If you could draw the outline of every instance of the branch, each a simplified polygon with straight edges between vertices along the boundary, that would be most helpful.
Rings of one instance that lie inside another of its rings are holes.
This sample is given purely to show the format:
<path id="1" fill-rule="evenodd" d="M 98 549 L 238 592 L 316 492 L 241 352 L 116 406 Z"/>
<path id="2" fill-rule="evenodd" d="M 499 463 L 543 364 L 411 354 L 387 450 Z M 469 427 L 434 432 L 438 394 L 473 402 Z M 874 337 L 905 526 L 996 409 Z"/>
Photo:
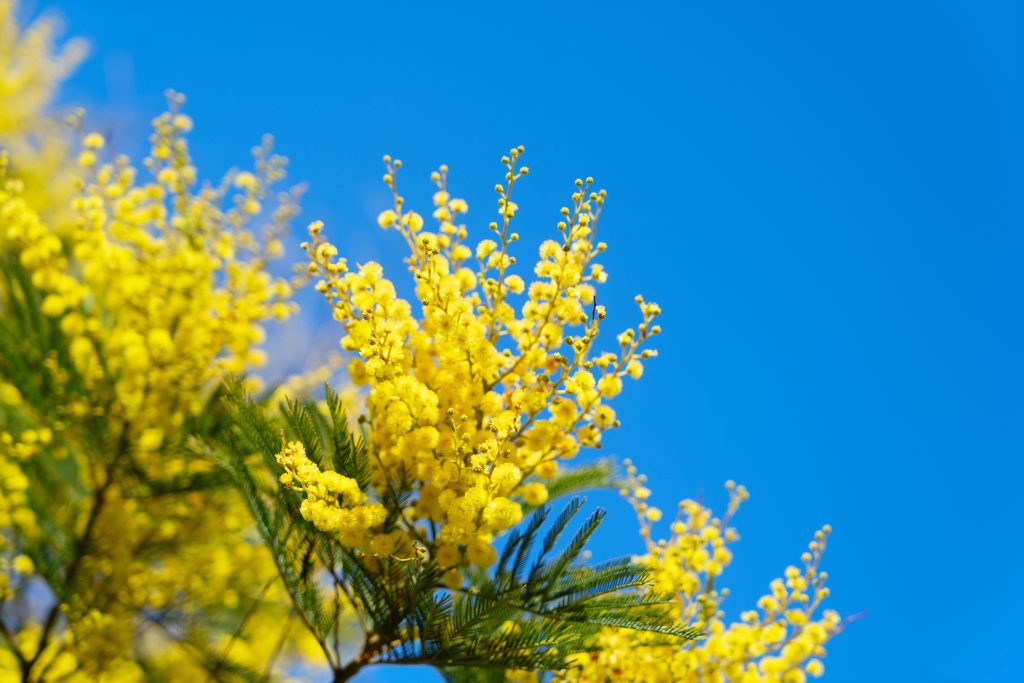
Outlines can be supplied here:
<path id="1" fill-rule="evenodd" d="M 105 469 L 103 482 L 98 489 L 84 529 L 75 546 L 74 554 L 65 574 L 63 583 L 65 588 L 69 590 L 77 575 L 92 543 L 93 534 L 106 500 L 106 496 L 114 481 L 113 469 L 120 459 L 128 454 L 130 445 L 128 437 L 129 424 L 123 422 L 116 455 Z M 62 601 L 58 591 L 54 590 L 55 602 L 47 616 L 35 654 L 22 666 L 23 680 L 28 681 L 32 669 L 43 653 L 56 625 Z"/>
<path id="2" fill-rule="evenodd" d="M 250 607 L 243 616 L 231 637 L 225 645 L 217 660 L 209 672 L 208 681 L 216 680 L 216 675 L 223 667 L 227 660 L 232 647 L 241 634 L 249 620 L 261 604 L 266 593 L 271 587 L 278 577 L 275 575 L 265 583 Z"/>
<path id="3" fill-rule="evenodd" d="M 386 645 L 382 639 L 376 634 L 372 634 L 367 637 L 366 643 L 361 653 L 342 668 L 334 669 L 334 674 L 333 683 L 342 683 L 352 678 L 363 667 L 371 663 L 374 657 L 385 649 Z"/>
<path id="4" fill-rule="evenodd" d="M 0 617 L 0 634 L 7 643 L 18 662 L 22 670 L 25 671 L 28 662 L 24 655 L 18 647 L 14 636 L 4 620 Z"/>
<path id="5" fill-rule="evenodd" d="M 106 495 L 113 481 L 108 471 L 106 479 L 96 493 L 96 497 L 84 529 L 75 546 L 75 552 L 64 578 L 65 587 L 70 587 L 81 567 L 92 541 L 92 536 L 106 500 Z M 40 658 L 48 644 L 59 615 L 60 607 L 62 603 L 61 597 L 54 591 L 55 602 L 47 616 L 36 652 L 33 656 L 22 665 L 23 675 L 23 680 L 27 680 L 32 668 Z"/>

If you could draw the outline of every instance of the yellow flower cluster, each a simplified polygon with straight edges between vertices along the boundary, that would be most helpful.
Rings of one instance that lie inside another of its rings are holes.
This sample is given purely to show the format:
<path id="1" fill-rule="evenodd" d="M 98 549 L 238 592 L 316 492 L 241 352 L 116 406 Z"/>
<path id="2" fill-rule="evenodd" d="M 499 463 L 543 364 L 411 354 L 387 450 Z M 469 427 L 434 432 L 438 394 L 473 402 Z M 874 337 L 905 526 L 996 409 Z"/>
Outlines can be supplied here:
<path id="1" fill-rule="evenodd" d="M 167 680 L 195 680 L 198 665 L 184 666 L 189 657 L 167 634 L 145 635 L 146 650 L 139 650 L 139 635 L 160 631 L 155 624 L 138 623 L 138 614 L 193 609 L 228 614 L 253 602 L 260 587 L 277 574 L 264 548 L 248 536 L 249 517 L 243 502 L 229 491 L 188 491 L 154 496 L 143 483 L 194 475 L 210 466 L 182 453 L 180 446 L 220 379 L 262 364 L 263 324 L 290 317 L 294 309 L 289 282 L 270 273 L 268 261 L 282 252 L 281 236 L 296 211 L 295 194 L 271 191 L 283 176 L 284 160 L 270 152 L 269 140 L 255 150 L 254 170 L 231 174 L 217 184 L 199 183 L 184 136 L 191 126 L 179 95 L 171 95 L 171 111 L 155 119 L 151 153 L 145 164 L 153 180 L 139 181 L 140 172 L 124 157 L 107 158 L 101 135 L 81 135 L 79 156 L 67 162 L 77 177 L 76 196 L 65 201 L 72 228 L 52 222 L 41 208 L 57 205 L 48 183 L 39 188 L 11 154 L 0 150 L 0 257 L 18 261 L 41 298 L 40 311 L 67 340 L 68 358 L 53 354 L 38 358 L 56 411 L 41 415 L 17 386 L 0 377 L 0 601 L 17 598 L 37 576 L 23 550 L 40 546 L 37 507 L 79 539 L 82 555 L 61 591 L 58 627 L 43 629 L 46 613 L 18 621 L 11 633 L 22 661 L 9 649 L 0 654 L 0 681 L 34 659 L 33 672 L 76 680 L 146 680 L 136 658 L 153 656 L 169 663 Z M 82 500 L 30 501 L 39 471 L 78 472 Z M 262 669 L 274 645 L 246 649 L 244 642 L 254 635 L 246 630 L 228 659 Z M 287 612 L 287 597 L 277 584 L 261 594 L 259 613 L 279 622 Z M 103 425 L 101 445 L 87 437 L 98 421 Z M 13 280 L 0 281 L 0 295 L 24 296 L 8 289 Z M 290 640 L 307 638 L 299 629 Z M 35 344 L 29 337 L 14 343 Z"/>
<path id="2" fill-rule="evenodd" d="M 623 492 L 636 510 L 647 553 L 638 559 L 652 571 L 652 592 L 673 597 L 681 626 L 702 628 L 707 637 L 678 646 L 655 642 L 652 636 L 622 629 L 605 629 L 599 637 L 599 651 L 577 657 L 575 667 L 555 681 L 559 683 L 592 683 L 614 680 L 641 683 L 803 683 L 808 678 L 823 675 L 824 646 L 843 626 L 837 613 L 829 609 L 818 615 L 820 604 L 828 596 L 827 573 L 819 569 L 830 527 L 819 530 L 801 558 L 803 567 L 787 566 L 783 578 L 772 580 L 769 593 L 759 598 L 756 609 L 743 612 L 737 622 L 727 623 L 721 604 L 730 591 L 717 585 L 718 578 L 733 559 L 729 545 L 739 538 L 730 521 L 748 494 L 745 488 L 728 481 L 729 503 L 722 518 L 714 517 L 710 509 L 690 499 L 681 502 L 668 539 L 652 540 L 652 524 L 661 518 L 661 512 L 647 503 L 650 494 L 645 477 L 636 475 L 636 467 L 626 460 L 630 484 Z"/>
<path id="3" fill-rule="evenodd" d="M 0 149 L 9 150 L 16 160 L 15 175 L 26 181 L 28 201 L 51 222 L 63 229 L 68 225 L 68 202 L 73 192 L 72 178 L 73 166 L 68 157 L 69 138 L 61 123 L 50 116 L 47 109 L 60 83 L 77 65 L 87 52 L 84 41 L 72 40 L 57 48 L 54 44 L 57 23 L 50 19 L 40 19 L 22 30 L 16 20 L 17 3 L 12 0 L 0 0 Z M 5 239 L 0 234 L 0 247 Z"/>
<path id="4" fill-rule="evenodd" d="M 167 437 L 175 437 L 185 419 L 198 413 L 204 391 L 223 376 L 263 364 L 264 321 L 287 318 L 293 309 L 289 282 L 268 274 L 267 259 L 281 252 L 280 237 L 295 210 L 292 195 L 281 193 L 277 208 L 261 227 L 251 225 L 271 196 L 269 187 L 283 177 L 283 159 L 270 153 L 268 142 L 255 150 L 256 171 L 233 174 L 216 186 L 198 185 L 184 136 L 192 121 L 179 111 L 183 97 L 171 94 L 171 111 L 155 119 L 152 152 L 146 163 L 155 180 L 137 183 L 137 171 L 124 156 L 102 162 L 103 138 L 96 134 L 86 134 L 78 161 L 81 175 L 80 196 L 72 202 L 79 219 L 75 234 L 63 240 L 33 211 L 22 195 L 23 182 L 5 176 L 6 161 L 0 158 L 0 215 L 4 240 L 16 250 L 34 285 L 43 293 L 42 312 L 59 321 L 60 330 L 69 337 L 73 365 L 85 382 L 99 394 L 108 388 L 114 393 L 111 420 L 122 423 L 140 452 L 158 449 Z M 71 404 L 67 410 L 82 413 L 88 406 Z"/>
<path id="5" fill-rule="evenodd" d="M 33 539 L 39 535 L 39 529 L 36 517 L 28 503 L 29 480 L 21 468 L 21 462 L 35 455 L 50 444 L 53 436 L 51 429 L 45 427 L 38 430 L 25 428 L 16 440 L 8 430 L 0 431 L 0 571 L 4 570 L 3 563 L 9 563 L 7 556 L 14 548 L 8 535 L 16 534 Z M 20 399 L 20 394 L 14 386 L 8 383 L 0 383 L 0 403 Z M 0 602 L 10 596 L 10 583 L 7 574 L 0 574 Z M 16 572 L 22 574 L 32 574 L 30 570 Z"/>
<path id="6" fill-rule="evenodd" d="M 231 662 L 262 670 L 290 611 L 288 599 L 264 548 L 250 540 L 250 518 L 245 508 L 230 491 L 181 493 L 154 501 L 137 500 L 114 488 L 106 495 L 105 512 L 97 523 L 90 552 L 83 561 L 83 574 L 97 578 L 89 593 L 68 604 L 69 630 L 51 642 L 40 661 L 40 669 L 51 659 L 53 670 L 75 672 L 74 681 L 108 680 L 140 683 L 148 679 L 150 657 L 168 663 L 169 669 L 160 680 L 183 681 L 204 680 L 202 662 L 175 645 L 173 634 L 165 633 L 157 622 L 139 621 L 139 613 L 153 614 L 198 609 L 225 620 L 233 630 L 241 623 L 246 627 L 229 652 Z M 258 633 L 253 619 L 243 623 L 240 615 L 255 606 L 264 630 Z M 290 647 L 305 647 L 309 638 L 302 630 L 292 629 Z M 263 649 L 250 650 L 246 644 L 253 638 L 263 643 Z"/>
<path id="7" fill-rule="evenodd" d="M 330 470 L 323 471 L 309 458 L 301 441 L 285 443 L 276 460 L 286 470 L 279 478 L 284 487 L 301 490 L 305 495 L 300 507 L 301 516 L 322 531 L 336 535 L 343 544 L 352 547 L 366 547 L 370 532 L 382 526 L 386 520 L 387 512 L 381 503 L 369 502 L 355 480 Z M 386 543 L 387 535 L 379 535 L 373 539 L 376 547 Z M 381 554 L 391 554 L 393 547 L 380 547 Z"/>
<path id="8" fill-rule="evenodd" d="M 623 377 L 639 378 L 653 350 L 641 348 L 661 330 L 654 322 L 660 307 L 637 297 L 643 322 L 618 336 L 618 351 L 593 351 L 605 310 L 597 302 L 595 288 L 608 277 L 595 257 L 607 247 L 595 237 L 606 192 L 594 190 L 592 178 L 577 180 L 570 205 L 562 208 L 557 239 L 542 242 L 529 285 L 518 273 L 512 247 L 520 237 L 511 227 L 517 210 L 512 191 L 529 170 L 519 164 L 522 146 L 504 156 L 505 182 L 495 187 L 499 218 L 488 226 L 493 236 L 471 245 L 463 220 L 468 203 L 449 194 L 445 165 L 432 175 L 435 229 L 428 230 L 421 214 L 408 210 L 395 182 L 402 162 L 386 157 L 384 181 L 393 194 L 393 207 L 379 214 L 379 226 L 399 232 L 410 250 L 407 264 L 415 282 L 416 308 L 398 295 L 378 263 L 369 262 L 352 269 L 323 236 L 320 222 L 309 226 L 311 240 L 302 245 L 309 257 L 308 270 L 346 332 L 341 347 L 354 353 L 348 369 L 354 384 L 367 386 L 366 412 L 374 487 L 380 491 L 404 477 L 414 483 L 412 519 L 420 523 L 418 538 L 444 567 L 487 566 L 496 561 L 493 539 L 522 519 L 522 502 L 537 506 L 549 495 L 542 480 L 556 475 L 559 460 L 574 457 L 582 447 L 600 447 L 603 432 L 620 424 L 607 402 L 621 391 Z"/>

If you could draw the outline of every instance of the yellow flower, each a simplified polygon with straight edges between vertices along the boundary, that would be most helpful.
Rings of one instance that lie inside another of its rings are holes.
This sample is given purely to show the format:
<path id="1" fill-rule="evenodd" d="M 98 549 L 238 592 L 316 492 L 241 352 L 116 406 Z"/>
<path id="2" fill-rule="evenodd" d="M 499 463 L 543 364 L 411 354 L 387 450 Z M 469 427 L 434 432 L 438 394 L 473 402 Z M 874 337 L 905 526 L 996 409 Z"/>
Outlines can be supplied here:
<path id="1" fill-rule="evenodd" d="M 824 673 L 824 664 L 818 659 L 811 659 L 805 664 L 805 669 L 808 674 L 814 677 L 821 677 Z"/>
<path id="2" fill-rule="evenodd" d="M 539 506 L 546 502 L 548 498 L 548 489 L 542 484 L 535 482 L 525 485 L 523 488 L 522 494 L 526 503 L 532 506 Z"/>
<path id="3" fill-rule="evenodd" d="M 466 552 L 467 558 L 471 564 L 484 568 L 488 567 L 497 561 L 497 553 L 490 543 L 482 539 L 475 539 L 469 543 Z"/>
<path id="4" fill-rule="evenodd" d="M 163 430 L 158 427 L 145 429 L 141 435 L 138 442 L 138 447 L 144 451 L 151 451 L 157 449 L 162 444 L 164 437 Z"/>
<path id="5" fill-rule="evenodd" d="M 446 587 L 452 590 L 455 590 L 461 587 L 463 583 L 463 576 L 457 569 L 449 569 L 443 576 L 442 580 Z"/>
<path id="6" fill-rule="evenodd" d="M 34 570 L 35 566 L 32 560 L 27 555 L 20 554 L 15 557 L 12 563 L 12 566 L 15 571 L 21 574 L 26 575 L 31 574 Z"/>
<path id="7" fill-rule="evenodd" d="M 94 132 L 86 135 L 82 141 L 82 146 L 87 149 L 94 150 L 102 149 L 105 145 L 105 141 L 102 135 Z"/>

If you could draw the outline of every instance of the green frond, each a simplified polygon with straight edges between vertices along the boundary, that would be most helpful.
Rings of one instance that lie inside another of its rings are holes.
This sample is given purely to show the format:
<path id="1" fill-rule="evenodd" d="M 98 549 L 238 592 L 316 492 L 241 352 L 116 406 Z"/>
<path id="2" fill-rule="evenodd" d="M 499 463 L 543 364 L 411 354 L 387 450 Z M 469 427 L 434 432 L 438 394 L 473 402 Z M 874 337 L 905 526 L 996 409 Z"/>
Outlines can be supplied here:
<path id="1" fill-rule="evenodd" d="M 293 433 L 302 441 L 308 457 L 319 466 L 324 467 L 324 455 L 321 443 L 323 434 L 321 428 L 322 421 L 316 419 L 318 412 L 316 406 L 306 400 L 286 398 L 281 405 L 281 411 Z"/>
<path id="2" fill-rule="evenodd" d="M 549 587 L 545 589 L 544 596 L 548 597 L 557 580 L 562 576 L 569 565 L 577 560 L 585 548 L 586 543 L 599 526 L 606 514 L 605 510 L 599 509 L 594 511 L 572 538 L 568 544 L 553 561 L 545 565 L 539 560 L 531 571 L 531 576 L 537 575 L 547 582 Z"/>
<path id="3" fill-rule="evenodd" d="M 536 565 L 540 565 L 546 556 L 551 551 L 568 524 L 583 506 L 584 499 L 576 497 L 572 499 L 555 520 L 544 539 L 540 555 L 537 559 Z"/>
<path id="4" fill-rule="evenodd" d="M 515 580 L 519 580 L 525 567 L 528 557 L 528 552 L 534 542 L 536 534 L 547 518 L 550 508 L 543 507 L 533 513 L 523 530 L 516 529 L 511 532 L 509 539 L 503 549 L 496 572 L 497 577 L 501 577 L 511 573 L 511 577 Z M 511 566 L 507 563 L 515 556 Z"/>
<path id="5" fill-rule="evenodd" d="M 554 516 L 549 506 L 542 506 L 508 536 L 493 573 L 467 571 L 471 587 L 451 592 L 441 582 L 443 572 L 432 559 L 373 557 L 344 546 L 335 537 L 320 532 L 298 514 L 302 496 L 252 472 L 246 455 L 261 450 L 273 473 L 282 430 L 302 440 L 310 457 L 358 481 L 389 508 L 388 529 L 409 523 L 399 514 L 412 496 L 412 478 L 401 472 L 380 486 L 368 487 L 368 450 L 352 434 L 339 396 L 327 386 L 326 416 L 311 402 L 290 401 L 283 405 L 277 424 L 235 384 L 226 389 L 227 403 L 234 412 L 237 426 L 212 445 L 193 439 L 188 448 L 220 465 L 239 488 L 299 615 L 324 646 L 340 614 L 321 593 L 325 578 L 339 586 L 367 628 L 366 663 L 429 664 L 447 669 L 450 680 L 501 680 L 505 670 L 564 670 L 574 653 L 589 651 L 603 626 L 642 630 L 679 640 L 697 636 L 693 631 L 678 628 L 670 603 L 644 593 L 649 571 L 624 559 L 588 566 L 582 562 L 584 548 L 604 518 L 604 510 L 595 510 L 569 535 L 569 528 L 585 504 L 581 498 L 573 498 Z M 575 483 L 606 478 L 609 469 L 599 466 Z"/>
<path id="6" fill-rule="evenodd" d="M 355 479 L 362 490 L 369 488 L 369 466 L 367 453 L 365 445 L 361 439 L 357 441 L 349 429 L 348 417 L 339 395 L 330 386 L 325 384 L 326 403 L 331 422 L 331 435 L 333 443 L 333 465 L 335 470 Z"/>
<path id="7" fill-rule="evenodd" d="M 558 473 L 555 477 L 544 482 L 550 501 L 568 495 L 573 495 L 590 490 L 601 489 L 620 489 L 621 483 L 616 479 L 614 461 L 609 458 L 603 458 L 590 463 L 581 465 Z M 535 506 L 526 505 L 523 509 L 532 510 Z"/>
<path id="8" fill-rule="evenodd" d="M 236 424 L 236 436 L 249 452 L 258 453 L 262 458 L 269 471 L 275 471 L 277 467 L 275 456 L 281 449 L 281 428 L 271 423 L 265 411 L 249 397 L 239 378 L 233 378 L 225 382 L 224 401 Z"/>

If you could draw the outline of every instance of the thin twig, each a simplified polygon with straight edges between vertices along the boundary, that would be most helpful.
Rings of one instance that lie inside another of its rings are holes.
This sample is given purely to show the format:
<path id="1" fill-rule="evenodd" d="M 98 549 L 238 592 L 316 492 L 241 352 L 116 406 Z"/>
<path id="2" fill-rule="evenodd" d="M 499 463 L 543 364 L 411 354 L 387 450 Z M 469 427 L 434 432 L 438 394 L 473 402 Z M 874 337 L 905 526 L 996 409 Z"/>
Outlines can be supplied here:
<path id="1" fill-rule="evenodd" d="M 215 681 L 215 676 L 225 664 L 231 649 L 245 627 L 251 617 L 262 602 L 265 595 L 278 577 L 275 576 L 268 580 L 260 591 L 250 607 L 243 616 L 231 637 L 225 645 L 222 651 L 214 665 L 209 672 L 208 681 Z"/>
<path id="2" fill-rule="evenodd" d="M 295 614 L 294 609 L 289 612 L 285 625 L 272 653 L 267 663 L 261 681 L 269 681 L 276 661 L 282 651 L 287 639 Z"/>

